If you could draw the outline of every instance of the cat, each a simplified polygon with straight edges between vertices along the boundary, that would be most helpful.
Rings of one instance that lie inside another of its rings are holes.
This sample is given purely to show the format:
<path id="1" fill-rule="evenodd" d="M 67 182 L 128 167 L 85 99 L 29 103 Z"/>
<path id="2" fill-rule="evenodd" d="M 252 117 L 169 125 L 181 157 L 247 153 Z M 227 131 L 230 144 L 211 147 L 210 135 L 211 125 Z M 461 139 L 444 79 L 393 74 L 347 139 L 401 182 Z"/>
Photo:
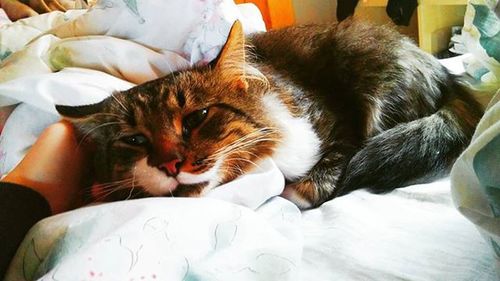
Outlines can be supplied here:
<path id="1" fill-rule="evenodd" d="M 411 40 L 391 29 L 349 19 L 337 24 L 295 26 L 244 37 L 241 24 L 236 20 L 218 57 L 211 64 L 176 72 L 113 95 L 99 103 L 80 106 L 56 105 L 58 112 L 74 124 L 81 139 L 87 139 L 96 146 L 95 161 L 97 180 L 109 186 L 119 186 L 131 196 L 133 191 L 154 196 L 199 196 L 250 171 L 264 158 L 271 157 L 287 179 L 283 196 L 304 209 L 317 207 L 326 201 L 363 187 L 380 192 L 411 184 L 429 181 L 447 174 L 454 161 L 468 144 L 482 113 L 481 107 L 460 85 L 435 58 L 419 49 Z"/>

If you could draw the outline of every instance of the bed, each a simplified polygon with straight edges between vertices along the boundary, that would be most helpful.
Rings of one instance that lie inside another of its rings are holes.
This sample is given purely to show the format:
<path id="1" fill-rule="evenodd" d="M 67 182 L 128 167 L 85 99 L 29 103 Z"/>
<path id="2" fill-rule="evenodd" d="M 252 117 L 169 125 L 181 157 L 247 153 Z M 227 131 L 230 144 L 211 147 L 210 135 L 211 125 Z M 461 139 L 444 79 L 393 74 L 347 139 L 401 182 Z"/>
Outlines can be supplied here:
<path id="1" fill-rule="evenodd" d="M 290 202 L 278 196 L 284 188 L 284 177 L 271 160 L 266 160 L 253 173 L 218 188 L 203 198 L 153 198 L 125 201 L 89 206 L 45 219 L 32 228 L 17 253 L 4 280 L 308 280 L 498 280 L 498 257 L 492 242 L 498 241 L 499 223 L 492 211 L 475 212 L 467 194 L 475 190 L 470 186 L 480 186 L 481 178 L 469 168 L 476 152 L 500 135 L 498 95 L 492 102 L 486 118 L 476 133 L 473 149 L 465 153 L 450 177 L 432 183 L 399 188 L 387 194 L 373 194 L 366 190 L 359 190 L 328 202 L 316 209 L 301 211 Z M 9 24 L 0 22 L 0 103 L 6 119 L 0 139 L 0 171 L 3 175 L 18 162 L 43 128 L 59 119 L 54 109 L 54 103 L 77 105 L 101 100 L 114 90 L 123 90 L 178 69 L 208 62 L 216 56 L 233 21 L 240 18 L 247 33 L 264 30 L 265 26 L 257 9 L 250 5 L 237 6 L 231 1 L 135 1 L 101 0 L 91 9 L 48 13 Z M 477 198 L 477 205 L 484 201 L 496 204 L 487 197 Z M 453 194 L 449 182 L 454 181 Z"/>

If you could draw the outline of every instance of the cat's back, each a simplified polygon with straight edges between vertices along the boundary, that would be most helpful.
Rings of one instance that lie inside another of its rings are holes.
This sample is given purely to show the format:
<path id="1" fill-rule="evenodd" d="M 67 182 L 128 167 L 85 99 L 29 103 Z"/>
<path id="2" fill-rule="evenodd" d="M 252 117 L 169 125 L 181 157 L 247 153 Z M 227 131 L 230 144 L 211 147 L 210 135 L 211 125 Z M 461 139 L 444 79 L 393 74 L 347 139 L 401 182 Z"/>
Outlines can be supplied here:
<path id="1" fill-rule="evenodd" d="M 310 79 L 312 75 L 318 77 L 328 68 L 329 77 L 340 77 L 338 82 L 345 81 L 344 77 L 347 72 L 351 77 L 372 71 L 387 72 L 394 71 L 396 66 L 395 62 L 402 56 L 401 50 L 408 49 L 415 49 L 408 39 L 390 28 L 375 26 L 356 20 L 349 19 L 340 23 L 318 24 L 313 24 L 283 28 L 253 35 L 249 37 L 249 41 L 254 61 L 271 65 L 277 70 L 289 72 Z"/>

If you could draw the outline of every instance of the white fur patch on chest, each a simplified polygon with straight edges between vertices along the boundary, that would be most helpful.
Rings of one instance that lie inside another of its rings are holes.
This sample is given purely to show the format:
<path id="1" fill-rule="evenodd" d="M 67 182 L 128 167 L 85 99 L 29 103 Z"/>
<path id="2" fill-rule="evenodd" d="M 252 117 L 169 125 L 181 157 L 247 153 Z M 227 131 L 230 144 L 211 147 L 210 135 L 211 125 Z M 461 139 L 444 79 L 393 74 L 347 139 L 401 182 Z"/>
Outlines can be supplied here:
<path id="1" fill-rule="evenodd" d="M 278 167 L 287 179 L 293 180 L 303 176 L 317 163 L 320 158 L 320 148 L 321 142 L 314 130 L 310 121 L 306 118 L 293 116 L 286 107 L 275 94 L 268 94 L 263 97 L 263 101 L 270 117 L 279 128 L 283 135 L 283 141 L 280 143 L 272 157 Z"/>

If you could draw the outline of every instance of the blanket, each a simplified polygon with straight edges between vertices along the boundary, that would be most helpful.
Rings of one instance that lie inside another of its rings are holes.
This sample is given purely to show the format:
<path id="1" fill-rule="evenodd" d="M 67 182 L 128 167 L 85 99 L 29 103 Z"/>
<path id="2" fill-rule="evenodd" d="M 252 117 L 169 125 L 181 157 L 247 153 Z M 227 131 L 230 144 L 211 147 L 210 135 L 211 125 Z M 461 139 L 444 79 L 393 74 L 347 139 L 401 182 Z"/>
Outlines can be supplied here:
<path id="1" fill-rule="evenodd" d="M 471 144 L 455 163 L 451 174 L 452 178 L 452 193 L 454 201 L 459 211 L 471 221 L 474 223 L 489 245 L 496 260 L 496 268 L 500 275 L 500 89 L 490 103 L 486 112 L 481 120 L 475 133 Z"/>
<path id="2" fill-rule="evenodd" d="M 296 280 L 299 273 L 302 248 L 300 225 L 300 213 L 296 206 L 284 199 L 277 197 L 255 210 L 223 201 L 206 198 L 155 198 L 118 202 L 83 208 L 46 219 L 30 231 L 13 262 L 5 280 L 114 280 L 118 281 L 129 280 L 196 280 L 217 281 Z"/>
<path id="3" fill-rule="evenodd" d="M 30 231 L 21 245 L 6 277 L 5 281 L 34 280 L 180 280 L 237 281 L 274 280 L 321 281 L 340 280 L 347 281 L 372 280 L 379 281 L 408 280 L 415 281 L 438 280 L 468 281 L 472 280 L 491 281 L 498 280 L 494 266 L 494 258 L 486 242 L 469 222 L 455 209 L 451 200 L 449 178 L 432 183 L 407 187 L 382 195 L 360 190 L 326 203 L 319 208 L 301 213 L 292 203 L 277 196 L 254 210 L 240 205 L 210 198 L 155 198 L 125 201 L 82 208 L 43 220 Z M 262 182 L 254 182 L 253 187 L 268 186 Z"/>

